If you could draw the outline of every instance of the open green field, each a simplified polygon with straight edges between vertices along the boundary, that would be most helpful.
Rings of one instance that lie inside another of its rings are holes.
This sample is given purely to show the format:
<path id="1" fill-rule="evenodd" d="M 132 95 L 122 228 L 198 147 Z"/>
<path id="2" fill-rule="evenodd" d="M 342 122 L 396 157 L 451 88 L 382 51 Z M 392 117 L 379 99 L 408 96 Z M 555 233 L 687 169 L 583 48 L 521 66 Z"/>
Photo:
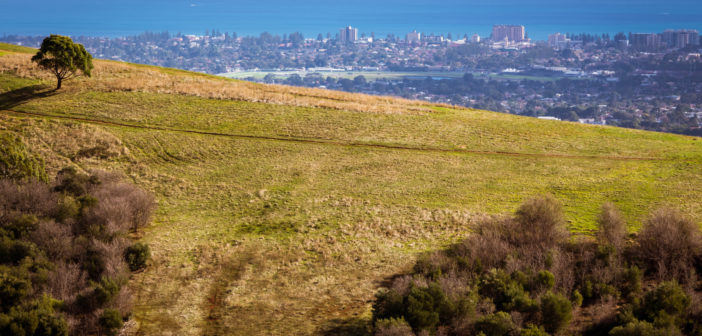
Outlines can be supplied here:
<path id="1" fill-rule="evenodd" d="M 324 78 L 330 77 L 338 79 L 353 79 L 358 76 L 364 76 L 367 80 L 372 81 L 384 79 L 389 80 L 402 80 L 406 78 L 419 79 L 430 77 L 437 79 L 449 79 L 462 78 L 465 72 L 405 72 L 383 71 L 243 71 L 220 74 L 220 76 L 237 79 L 242 79 L 253 78 L 259 80 L 263 79 L 266 75 L 271 74 L 277 79 L 285 79 L 294 74 L 304 77 L 310 75 L 321 76 Z M 493 74 L 473 73 L 476 78 L 500 80 L 519 80 L 554 81 L 560 78 L 558 77 L 529 76 L 510 74 Z"/>
<path id="2" fill-rule="evenodd" d="M 564 206 L 571 231 L 590 234 L 601 204 L 610 200 L 622 210 L 632 231 L 639 227 L 650 209 L 670 204 L 702 224 L 702 138 L 544 120 L 476 110 L 409 103 L 407 112 L 364 112 L 363 105 L 354 110 L 204 97 L 125 88 L 107 90 L 98 72 L 92 78 L 68 83 L 59 93 L 48 90 L 53 82 L 8 70 L 0 75 L 0 130 L 18 133 L 33 150 L 43 155 L 52 174 L 65 165 L 119 171 L 156 195 L 159 207 L 153 224 L 142 237 L 152 248 L 153 260 L 148 268 L 129 282 L 136 299 L 130 335 L 263 335 L 362 334 L 369 321 L 372 298 L 385 279 L 412 266 L 418 253 L 452 244 L 471 232 L 471 225 L 486 216 L 511 212 L 527 197 L 551 192 Z M 128 65 L 118 76 L 129 76 L 135 69 Z M 244 85 L 232 80 L 221 85 Z M 172 76 L 191 76 L 176 71 Z"/>

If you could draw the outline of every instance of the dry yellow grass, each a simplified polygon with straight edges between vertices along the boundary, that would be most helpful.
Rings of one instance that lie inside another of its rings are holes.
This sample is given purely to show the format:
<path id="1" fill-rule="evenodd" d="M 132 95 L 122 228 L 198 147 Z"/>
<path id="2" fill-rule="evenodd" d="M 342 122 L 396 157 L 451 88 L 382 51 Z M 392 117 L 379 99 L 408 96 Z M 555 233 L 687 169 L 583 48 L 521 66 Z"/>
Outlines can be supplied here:
<path id="1" fill-rule="evenodd" d="M 214 99 L 225 99 L 309 107 L 320 107 L 362 112 L 387 113 L 412 113 L 433 111 L 428 103 L 397 98 L 348 93 L 337 91 L 277 85 L 270 85 L 239 81 L 207 75 L 193 76 L 185 76 L 176 71 L 151 67 L 136 66 L 112 61 L 94 60 L 93 78 L 80 78 L 66 82 L 64 90 L 69 91 L 88 89 L 108 92 L 117 91 L 129 91 L 188 95 Z M 39 68 L 30 60 L 31 54 L 9 53 L 0 57 L 0 72 L 8 71 L 23 78 L 35 78 L 50 81 L 54 79 L 49 73 Z"/>

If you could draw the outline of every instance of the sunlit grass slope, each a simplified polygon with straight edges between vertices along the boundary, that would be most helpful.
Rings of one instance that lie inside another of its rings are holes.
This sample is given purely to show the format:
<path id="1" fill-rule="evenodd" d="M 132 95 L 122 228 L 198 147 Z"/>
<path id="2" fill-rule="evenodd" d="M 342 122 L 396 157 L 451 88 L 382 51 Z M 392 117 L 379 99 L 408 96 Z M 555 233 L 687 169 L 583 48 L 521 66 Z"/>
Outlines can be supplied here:
<path id="1" fill-rule="evenodd" d="M 622 209 L 632 229 L 636 229 L 651 208 L 672 204 L 699 222 L 702 216 L 702 140 L 684 136 L 547 121 L 405 100 L 309 89 L 254 84 L 166 69 L 97 60 L 94 77 L 68 82 L 60 92 L 51 92 L 51 78 L 31 65 L 28 55 L 0 47 L 0 129 L 20 134 L 31 148 L 45 157 L 52 173 L 65 165 L 120 171 L 157 195 L 159 207 L 154 223 L 144 235 L 154 254 L 151 266 L 131 282 L 137 301 L 131 331 L 137 334 L 205 335 L 224 334 L 252 335 L 327 334 L 362 331 L 370 315 L 370 300 L 384 279 L 411 266 L 417 253 L 449 244 L 470 232 L 470 225 L 484 216 L 513 211 L 522 200 L 535 194 L 551 193 L 563 203 L 572 231 L 590 233 L 600 205 L 609 200 Z"/>

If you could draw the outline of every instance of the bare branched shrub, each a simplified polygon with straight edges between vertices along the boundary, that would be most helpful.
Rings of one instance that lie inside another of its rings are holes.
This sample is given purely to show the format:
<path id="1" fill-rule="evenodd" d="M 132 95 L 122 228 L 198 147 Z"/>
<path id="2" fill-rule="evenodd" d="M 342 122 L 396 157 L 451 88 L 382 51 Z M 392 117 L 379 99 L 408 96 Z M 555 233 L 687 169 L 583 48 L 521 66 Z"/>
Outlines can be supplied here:
<path id="1" fill-rule="evenodd" d="M 602 244 L 609 244 L 615 247 L 620 252 L 625 241 L 627 233 L 626 228 L 626 224 L 621 213 L 619 211 L 613 204 L 608 202 L 603 205 L 597 220 L 599 228 L 597 235 L 598 241 Z"/>
<path id="2" fill-rule="evenodd" d="M 650 271 L 655 273 L 659 279 L 676 279 L 683 283 L 687 282 L 691 272 L 694 272 L 694 262 L 702 247 L 699 227 L 676 211 L 671 209 L 663 208 L 655 211 L 645 224 L 637 238 L 639 256 L 647 265 Z"/>
<path id="3" fill-rule="evenodd" d="M 56 206 L 56 195 L 49 191 L 49 186 L 43 183 L 34 181 L 18 184 L 8 179 L 4 179 L 0 181 L 0 222 L 8 213 L 17 212 L 39 215 L 50 213 Z"/>
<path id="4" fill-rule="evenodd" d="M 404 275 L 394 279 L 391 288 L 393 290 L 400 295 L 404 296 L 408 293 L 414 281 L 413 282 L 413 277 L 409 275 Z"/>
<path id="5" fill-rule="evenodd" d="M 73 301 L 78 293 L 87 286 L 87 275 L 78 264 L 61 262 L 55 268 L 48 277 L 47 290 L 52 296 L 60 300 L 67 302 Z"/>
<path id="6" fill-rule="evenodd" d="M 119 182 L 118 178 L 113 174 L 103 174 L 97 175 L 101 182 L 93 191 L 93 195 L 99 199 L 111 200 L 108 202 L 99 202 L 97 206 L 91 209 L 88 220 L 93 221 L 100 221 L 100 225 L 105 225 L 109 232 L 125 231 L 129 229 L 136 231 L 140 228 L 145 226 L 150 220 L 155 208 L 154 197 L 146 191 L 131 184 Z"/>
<path id="7" fill-rule="evenodd" d="M 519 247 L 527 247 L 531 249 L 537 249 L 541 251 L 547 251 L 553 249 L 568 237 L 568 233 L 565 226 L 565 220 L 561 206 L 557 200 L 550 195 L 533 198 L 528 200 L 521 205 L 515 214 L 515 219 L 512 226 L 505 232 L 507 240 L 513 245 Z"/>
<path id="8" fill-rule="evenodd" d="M 475 268 L 488 269 L 498 267 L 505 259 L 510 252 L 510 246 L 504 237 L 504 233 L 510 219 L 495 219 L 482 222 L 476 228 L 475 233 L 471 235 L 463 241 L 453 247 L 451 253 L 461 258 L 466 262 L 470 263 L 469 267 Z"/>
<path id="9" fill-rule="evenodd" d="M 93 239 L 91 242 L 92 250 L 98 252 L 104 262 L 103 276 L 104 276 L 114 279 L 127 279 L 128 269 L 123 256 L 124 251 L 128 243 L 125 239 L 115 239 L 109 242 Z"/>
<path id="10" fill-rule="evenodd" d="M 123 315 L 128 314 L 132 309 L 134 305 L 134 299 L 131 290 L 127 287 L 123 287 L 117 295 L 113 300 L 111 306 L 119 311 Z"/>
<path id="11" fill-rule="evenodd" d="M 440 275 L 455 272 L 457 268 L 455 260 L 446 255 L 443 251 L 437 251 L 425 255 L 419 258 L 414 268 L 416 273 L 424 275 L 433 278 L 438 278 Z"/>
<path id="12" fill-rule="evenodd" d="M 576 258 L 572 254 L 567 252 L 566 250 L 560 249 L 553 256 L 553 263 L 551 268 L 550 268 L 555 278 L 555 288 L 563 292 L 570 293 L 574 288 L 578 278 L 584 276 L 584 271 L 580 271 L 583 273 L 578 274 L 579 272 L 578 268 L 574 267 Z"/>
<path id="13" fill-rule="evenodd" d="M 463 277 L 453 274 L 439 278 L 437 281 L 442 290 L 446 295 L 449 299 L 455 300 L 464 296 L 469 292 L 469 287 L 465 285 L 470 281 Z"/>
<path id="14" fill-rule="evenodd" d="M 132 228 L 135 232 L 139 229 L 147 225 L 150 221 L 155 208 L 154 196 L 146 191 L 138 188 L 131 194 L 130 202 L 132 210 L 131 214 Z"/>
<path id="15" fill-rule="evenodd" d="M 50 220 L 39 221 L 36 229 L 30 234 L 30 240 L 45 251 L 48 257 L 52 260 L 65 260 L 73 256 L 73 235 L 70 226 Z"/>

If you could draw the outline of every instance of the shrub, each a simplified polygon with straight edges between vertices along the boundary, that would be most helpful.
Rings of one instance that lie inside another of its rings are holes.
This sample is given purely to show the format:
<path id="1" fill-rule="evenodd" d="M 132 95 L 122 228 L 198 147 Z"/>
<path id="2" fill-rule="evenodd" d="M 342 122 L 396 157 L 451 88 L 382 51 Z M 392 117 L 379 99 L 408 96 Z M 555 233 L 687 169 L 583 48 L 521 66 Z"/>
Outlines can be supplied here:
<path id="1" fill-rule="evenodd" d="M 655 289 L 645 294 L 643 301 L 642 306 L 638 315 L 643 318 L 649 321 L 653 321 L 658 318 L 665 318 L 666 316 L 676 317 L 682 315 L 690 305 L 691 299 L 679 285 L 675 282 L 663 282 Z"/>
<path id="2" fill-rule="evenodd" d="M 376 329 L 375 336 L 414 336 L 412 329 L 408 323 L 402 318 L 391 318 L 387 319 L 381 319 L 376 322 Z"/>
<path id="3" fill-rule="evenodd" d="M 572 317 L 572 307 L 570 301 L 562 295 L 556 294 L 550 292 L 541 297 L 541 312 L 543 321 L 543 325 L 546 331 L 550 333 L 555 333 L 561 330 L 568 325 L 569 322 Z"/>
<path id="4" fill-rule="evenodd" d="M 100 184 L 100 180 L 94 175 L 91 176 L 79 173 L 74 167 L 65 167 L 57 174 L 56 183 L 54 190 L 60 192 L 66 193 L 76 197 L 85 195 L 91 187 Z"/>
<path id="5" fill-rule="evenodd" d="M 112 336 L 116 335 L 118 331 L 122 328 L 123 324 L 122 317 L 118 310 L 110 309 L 106 309 L 100 316 L 98 320 L 100 326 L 103 331 L 106 335 Z"/>
<path id="6" fill-rule="evenodd" d="M 120 290 L 120 284 L 115 280 L 103 277 L 99 283 L 95 285 L 93 295 L 96 301 L 99 306 L 103 306 L 107 303 L 111 301 L 117 295 Z"/>
<path id="7" fill-rule="evenodd" d="M 404 298 L 394 290 L 381 290 L 376 295 L 376 299 L 373 305 L 373 317 L 374 321 L 385 319 L 401 317 L 404 315 L 405 311 Z"/>
<path id="8" fill-rule="evenodd" d="M 541 270 L 543 271 L 538 272 L 534 280 L 533 288 L 539 291 L 544 290 L 548 290 L 552 289 L 555 283 L 555 279 L 554 275 L 550 272 L 546 270 Z"/>
<path id="9" fill-rule="evenodd" d="M 665 333 L 658 331 L 651 323 L 637 320 L 637 321 L 630 322 L 623 326 L 619 326 L 612 329 L 609 333 L 610 336 L 661 336 L 665 335 Z"/>
<path id="10" fill-rule="evenodd" d="M 23 180 L 36 179 L 41 181 L 48 182 L 48 177 L 45 169 L 45 165 L 43 159 L 30 153 L 20 138 L 11 133 L 2 131 L 0 134 L 0 178 L 8 178 L 16 180 Z"/>
<path id="11" fill-rule="evenodd" d="M 504 271 L 492 269 L 484 275 L 478 286 L 478 291 L 481 296 L 491 298 L 497 309 L 505 311 L 516 311 L 524 313 L 532 313 L 538 311 L 538 304 L 531 299 L 528 294 L 523 288 L 521 284 L 505 274 Z M 514 274 L 518 277 L 520 275 Z"/>
<path id="12" fill-rule="evenodd" d="M 496 313 L 487 315 L 479 319 L 475 324 L 475 331 L 483 334 L 487 336 L 502 336 L 510 334 L 515 328 L 514 324 L 509 314 L 505 312 L 498 312 Z"/>
<path id="13" fill-rule="evenodd" d="M 573 291 L 571 300 L 572 300 L 574 306 L 577 307 L 581 306 L 583 302 L 583 296 L 577 289 Z"/>
<path id="14" fill-rule="evenodd" d="M 495 305 L 498 310 L 511 310 L 515 308 L 514 305 L 519 298 L 528 297 L 521 286 L 517 282 L 513 280 L 501 270 L 492 269 L 483 276 L 479 284 L 478 289 L 479 294 L 484 297 L 488 297 L 492 299 Z"/>
<path id="15" fill-rule="evenodd" d="M 568 236 L 565 226 L 565 221 L 560 204 L 550 195 L 530 199 L 523 203 L 517 211 L 515 215 L 515 226 L 507 233 L 511 243 L 518 247 L 528 246 L 545 252 L 554 248 Z"/>
<path id="16" fill-rule="evenodd" d="M 642 284 L 643 272 L 635 265 L 625 269 L 622 273 L 622 282 L 620 286 L 621 292 L 626 296 L 640 293 L 642 289 Z"/>
<path id="17" fill-rule="evenodd" d="M 435 330 L 440 321 L 448 322 L 453 316 L 453 308 L 441 289 L 436 283 L 432 283 L 428 287 L 424 288 L 415 286 L 411 289 L 406 301 L 406 310 L 405 317 L 415 331 L 428 330 Z"/>
<path id="18" fill-rule="evenodd" d="M 60 303 L 47 296 L 43 296 L 42 298 L 25 305 L 13 307 L 8 314 L 0 314 L 0 335 L 24 335 L 47 336 L 68 336 L 68 328 L 64 319 L 55 313 L 54 308 Z"/>
<path id="19" fill-rule="evenodd" d="M 125 252 L 125 259 L 131 271 L 136 271 L 142 269 L 146 267 L 146 263 L 150 257 L 150 250 L 148 245 L 144 243 L 139 242 L 132 245 L 127 248 Z"/>
<path id="20" fill-rule="evenodd" d="M 25 258 L 28 257 L 35 257 L 37 253 L 37 248 L 33 243 L 19 240 L 12 239 L 6 236 L 0 235 L 0 262 L 8 264 L 17 264 Z"/>
<path id="21" fill-rule="evenodd" d="M 549 334 L 544 331 L 543 328 L 540 328 L 532 324 L 528 326 L 527 327 L 520 330 L 519 336 L 548 336 Z"/>
<path id="22" fill-rule="evenodd" d="M 73 219 L 77 218 L 80 212 L 80 204 L 72 196 L 66 195 L 61 198 L 56 209 L 55 217 L 58 222 L 64 222 L 68 219 Z"/>
<path id="23" fill-rule="evenodd" d="M 463 264 L 463 269 L 468 269 L 476 273 L 481 273 L 485 270 L 502 266 L 505 259 L 511 252 L 509 244 L 504 234 L 505 228 L 511 220 L 504 219 L 481 222 L 477 227 L 474 234 L 452 248 L 452 254 L 459 258 L 459 263 Z"/>
<path id="24" fill-rule="evenodd" d="M 4 268 L 0 268 L 0 308 L 4 311 L 8 311 L 13 306 L 17 305 L 22 298 L 29 294 L 31 288 L 31 284 L 28 279 L 23 279 L 10 274 L 9 270 Z"/>
<path id="25" fill-rule="evenodd" d="M 599 215 L 597 221 L 599 228 L 597 235 L 597 239 L 602 244 L 614 246 L 619 251 L 623 245 L 626 238 L 626 225 L 622 215 L 612 203 L 605 203 L 602 207 L 601 213 Z"/>
<path id="26" fill-rule="evenodd" d="M 76 308 L 82 312 L 86 312 L 98 309 L 111 302 L 119 293 L 121 287 L 119 283 L 111 279 L 105 277 L 98 283 L 91 282 L 93 289 L 89 293 L 80 295 L 76 299 Z"/>
<path id="27" fill-rule="evenodd" d="M 82 267 L 88 274 L 91 280 L 98 280 L 102 275 L 105 271 L 106 263 L 105 257 L 97 250 L 93 248 L 89 248 L 86 252 L 87 255 L 85 256 L 82 265 Z"/>
<path id="28" fill-rule="evenodd" d="M 648 266 L 650 270 L 655 271 L 659 279 L 676 279 L 680 281 L 686 281 L 694 268 L 695 257 L 699 253 L 701 245 L 699 227 L 691 221 L 683 217 L 675 211 L 668 209 L 660 209 L 655 211 L 645 224 L 638 237 L 638 249 L 639 255 Z"/>
<path id="29" fill-rule="evenodd" d="M 23 214 L 14 219 L 11 224 L 4 228 L 11 233 L 14 239 L 21 239 L 36 229 L 38 221 L 37 217 L 32 214 Z"/>

